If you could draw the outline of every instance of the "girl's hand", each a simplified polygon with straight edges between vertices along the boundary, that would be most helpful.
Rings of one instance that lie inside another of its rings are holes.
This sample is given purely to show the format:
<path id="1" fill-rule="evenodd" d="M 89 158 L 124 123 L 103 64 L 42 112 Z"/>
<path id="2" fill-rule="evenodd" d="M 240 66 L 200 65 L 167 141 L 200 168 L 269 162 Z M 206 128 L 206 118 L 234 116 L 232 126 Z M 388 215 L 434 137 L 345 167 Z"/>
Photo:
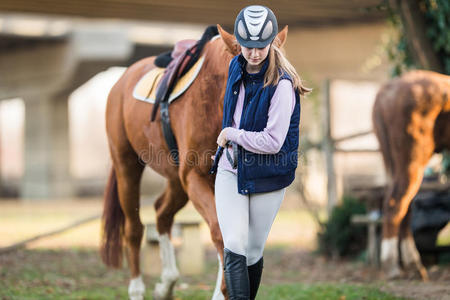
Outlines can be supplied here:
<path id="1" fill-rule="evenodd" d="M 229 128 L 224 128 L 220 133 L 217 139 L 217 144 L 220 146 L 225 147 L 225 145 L 227 141 L 227 135 L 226 137 L 227 129 Z"/>

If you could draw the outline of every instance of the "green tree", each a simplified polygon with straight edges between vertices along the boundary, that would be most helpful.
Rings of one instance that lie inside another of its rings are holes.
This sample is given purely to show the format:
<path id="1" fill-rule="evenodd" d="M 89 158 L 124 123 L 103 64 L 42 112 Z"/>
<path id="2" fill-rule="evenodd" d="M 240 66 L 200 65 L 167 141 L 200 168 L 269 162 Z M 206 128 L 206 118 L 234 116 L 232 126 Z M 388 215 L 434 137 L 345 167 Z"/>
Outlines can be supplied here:
<path id="1" fill-rule="evenodd" d="M 404 71 L 410 68 L 417 68 L 430 70 L 450 75 L 450 1 L 446 0 L 419 0 L 415 1 L 395 0 L 385 0 L 385 4 L 389 12 L 389 20 L 398 30 L 399 35 L 397 41 L 389 47 L 388 52 L 389 57 L 394 64 L 393 75 L 399 75 Z"/>

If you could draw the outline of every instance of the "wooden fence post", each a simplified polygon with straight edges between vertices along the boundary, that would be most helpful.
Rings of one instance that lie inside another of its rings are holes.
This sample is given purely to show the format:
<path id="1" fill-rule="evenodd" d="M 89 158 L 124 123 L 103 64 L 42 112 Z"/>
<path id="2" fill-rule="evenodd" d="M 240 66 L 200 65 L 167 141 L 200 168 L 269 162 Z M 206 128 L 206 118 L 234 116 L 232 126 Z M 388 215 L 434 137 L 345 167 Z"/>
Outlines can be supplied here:
<path id="1" fill-rule="evenodd" d="M 330 80 L 325 78 L 323 85 L 322 117 L 323 131 L 323 137 L 322 148 L 324 152 L 327 171 L 327 206 L 328 216 L 330 216 L 333 208 L 337 203 L 337 198 L 336 177 L 334 165 L 334 142 L 332 138 L 331 131 L 331 122 L 330 99 Z"/>

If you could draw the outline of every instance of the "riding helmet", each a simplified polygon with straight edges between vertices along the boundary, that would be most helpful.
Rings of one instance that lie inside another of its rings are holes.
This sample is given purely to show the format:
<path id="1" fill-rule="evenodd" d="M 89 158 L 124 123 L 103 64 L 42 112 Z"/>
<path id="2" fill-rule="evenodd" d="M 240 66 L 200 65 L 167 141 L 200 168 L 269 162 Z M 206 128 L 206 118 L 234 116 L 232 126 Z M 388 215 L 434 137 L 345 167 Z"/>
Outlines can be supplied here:
<path id="1" fill-rule="evenodd" d="M 234 33 L 240 45 L 249 48 L 264 48 L 273 41 L 278 32 L 278 27 L 277 20 L 273 12 L 267 7 L 259 5 L 251 5 L 242 9 L 235 20 Z"/>

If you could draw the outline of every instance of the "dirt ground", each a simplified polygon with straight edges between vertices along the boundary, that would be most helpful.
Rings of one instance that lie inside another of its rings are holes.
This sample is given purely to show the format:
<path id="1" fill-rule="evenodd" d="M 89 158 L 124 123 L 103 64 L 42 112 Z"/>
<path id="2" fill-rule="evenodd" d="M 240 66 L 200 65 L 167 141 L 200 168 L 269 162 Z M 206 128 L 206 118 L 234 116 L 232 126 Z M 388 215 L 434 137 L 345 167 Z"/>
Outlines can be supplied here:
<path id="1" fill-rule="evenodd" d="M 265 255 L 265 264 L 262 285 L 272 285 L 290 283 L 317 284 L 338 284 L 371 286 L 384 292 L 408 299 L 450 299 L 450 265 L 436 266 L 429 268 L 430 282 L 424 283 L 417 279 L 408 279 L 387 281 L 375 270 L 368 267 L 362 262 L 339 260 L 328 260 L 309 251 L 278 246 L 271 246 L 266 248 Z M 12 253 L 0 255 L 0 280 L 8 280 L 7 276 L 20 277 L 25 264 L 27 272 L 22 280 L 26 281 L 31 269 L 47 278 L 51 274 L 61 278 L 61 284 L 64 288 L 86 284 L 112 287 L 117 286 L 125 287 L 128 277 L 126 268 L 115 272 L 106 269 L 102 264 L 96 249 L 80 249 L 22 250 Z M 205 274 L 198 276 L 182 276 L 177 285 L 180 286 L 185 285 L 198 287 L 202 286 L 207 290 L 213 291 L 217 272 L 217 259 L 216 252 L 208 247 L 206 254 L 206 263 Z M 155 277 L 146 277 L 150 287 L 159 279 Z M 31 286 L 38 279 L 34 278 L 30 282 Z M 105 278 L 98 282 L 99 278 Z"/>
<path id="2" fill-rule="evenodd" d="M 430 282 L 425 283 L 416 278 L 410 278 L 399 280 L 385 280 L 378 271 L 370 268 L 361 261 L 337 260 L 328 260 L 313 253 L 315 246 L 316 227 L 311 217 L 302 210 L 284 208 L 279 213 L 269 236 L 265 254 L 265 266 L 262 284 L 297 283 L 313 284 L 320 283 L 340 283 L 352 285 L 369 285 L 391 294 L 410 299 L 450 299 L 450 265 L 428 266 Z M 15 273 L 20 279 L 21 266 L 25 264 L 33 269 L 45 271 L 49 263 L 70 261 L 75 269 L 72 274 L 90 274 L 102 276 L 108 272 L 101 263 L 97 250 L 100 234 L 100 222 L 97 220 L 59 235 L 30 243 L 31 249 L 0 255 L 0 282 Z M 90 201 L 77 201 L 51 205 L 47 203 L 30 204 L 0 203 L 0 222 L 3 226 L 0 230 L 1 235 L 0 246 L 5 246 L 22 239 L 71 222 L 75 219 L 101 213 L 101 202 L 97 199 Z M 201 232 L 206 249 L 206 267 L 205 274 L 197 278 L 183 277 L 180 283 L 184 282 L 194 285 L 204 284 L 213 290 L 217 272 L 217 255 L 211 246 L 209 229 L 202 225 Z M 110 284 L 114 286 L 125 286 L 128 279 L 127 271 L 123 270 L 118 278 L 113 278 Z M 152 219 L 154 214 L 150 207 L 143 209 L 143 221 Z M 192 208 L 187 207 L 181 214 L 183 220 L 192 218 Z M 62 274 L 59 266 L 55 266 L 54 275 Z M 93 274 L 93 268 L 98 269 L 99 274 Z M 149 280 L 156 281 L 157 277 Z"/>
<path id="3" fill-rule="evenodd" d="M 277 251 L 269 250 L 270 255 L 266 261 L 266 269 L 270 269 L 270 274 L 267 274 L 265 278 L 266 282 L 289 282 L 289 275 L 295 282 L 310 283 L 318 283 L 322 282 L 327 283 L 364 284 L 374 284 L 381 290 L 395 295 L 401 297 L 412 299 L 450 299 L 450 265 L 433 266 L 428 268 L 430 278 L 430 282 L 423 282 L 417 277 L 393 280 L 386 280 L 383 276 L 381 272 L 376 269 L 369 267 L 362 262 L 358 262 L 345 260 L 330 260 L 312 253 L 311 251 L 298 250 L 294 249 L 287 249 L 277 255 Z"/>

